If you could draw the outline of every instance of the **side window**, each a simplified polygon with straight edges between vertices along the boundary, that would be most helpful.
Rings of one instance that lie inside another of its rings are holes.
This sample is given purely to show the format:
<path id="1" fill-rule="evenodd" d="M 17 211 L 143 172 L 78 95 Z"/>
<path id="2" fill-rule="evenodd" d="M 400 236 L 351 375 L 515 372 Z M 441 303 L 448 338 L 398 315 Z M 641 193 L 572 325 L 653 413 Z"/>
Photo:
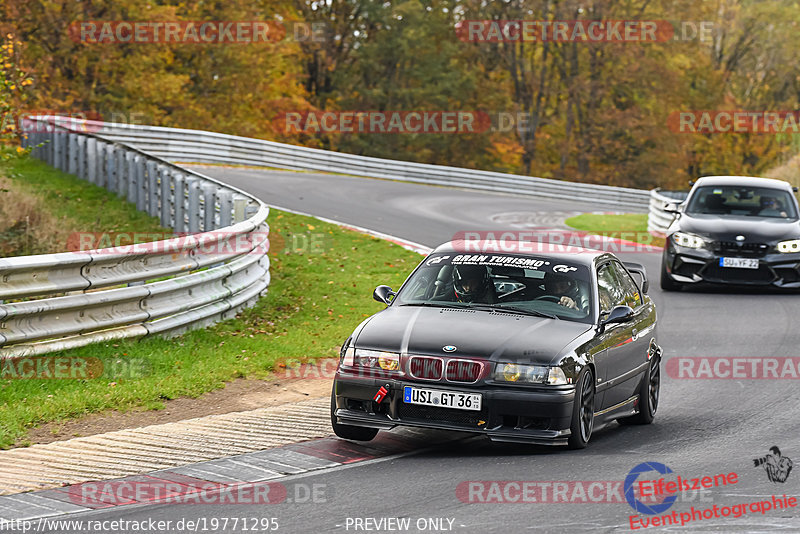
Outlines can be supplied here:
<path id="1" fill-rule="evenodd" d="M 642 301 L 640 292 L 635 282 L 627 271 L 617 262 L 612 262 L 612 263 L 617 279 L 624 294 L 624 304 L 634 309 L 641 305 Z"/>
<path id="2" fill-rule="evenodd" d="M 598 282 L 598 289 L 600 309 L 601 313 L 608 313 L 613 307 L 624 303 L 624 294 L 617 280 L 616 274 L 610 263 L 608 263 L 600 267 L 597 274 Z"/>

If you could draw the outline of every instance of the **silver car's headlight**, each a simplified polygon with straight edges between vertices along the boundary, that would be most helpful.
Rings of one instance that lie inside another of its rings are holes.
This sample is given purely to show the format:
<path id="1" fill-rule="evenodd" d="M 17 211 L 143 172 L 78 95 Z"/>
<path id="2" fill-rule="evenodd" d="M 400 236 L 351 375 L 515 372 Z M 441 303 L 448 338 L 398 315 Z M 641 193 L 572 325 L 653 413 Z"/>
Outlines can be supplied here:
<path id="1" fill-rule="evenodd" d="M 674 243 L 680 246 L 690 248 L 701 248 L 705 246 L 705 240 L 701 237 L 697 235 L 683 232 L 675 232 L 671 237 Z"/>
<path id="2" fill-rule="evenodd" d="M 800 252 L 800 239 L 794 239 L 780 242 L 777 244 L 777 248 L 778 252 L 783 253 L 791 253 Z"/>
<path id="3" fill-rule="evenodd" d="M 514 383 L 543 384 L 559 385 L 568 383 L 565 375 L 563 371 L 560 367 L 554 367 L 539 365 L 528 365 L 512 363 L 498 363 L 495 369 L 494 380 L 504 382 Z"/>

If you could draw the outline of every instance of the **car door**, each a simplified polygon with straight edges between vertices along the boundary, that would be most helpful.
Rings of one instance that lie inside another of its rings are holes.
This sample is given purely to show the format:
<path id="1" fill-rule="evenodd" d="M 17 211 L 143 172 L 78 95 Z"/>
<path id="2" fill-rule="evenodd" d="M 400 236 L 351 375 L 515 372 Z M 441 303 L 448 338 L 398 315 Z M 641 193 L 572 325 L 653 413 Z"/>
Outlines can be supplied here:
<path id="1" fill-rule="evenodd" d="M 638 383 L 636 376 L 632 371 L 636 366 L 634 363 L 637 358 L 637 321 L 635 317 L 633 320 L 621 323 L 607 324 L 602 334 L 601 345 L 606 347 L 602 359 L 604 384 L 597 384 L 598 389 L 604 392 L 602 404 L 603 408 L 611 407 L 626 400 L 635 394 Z M 610 260 L 598 266 L 597 275 L 601 319 L 614 307 L 620 305 L 629 305 L 636 314 L 641 312 L 642 296 L 629 274 L 616 260 Z"/>
<path id="2" fill-rule="evenodd" d="M 650 307 L 645 305 L 645 300 L 638 286 L 628 271 L 617 260 L 609 263 L 613 269 L 623 295 L 623 304 L 630 306 L 634 311 L 634 316 L 629 322 L 623 323 L 626 327 L 624 330 L 626 338 L 618 354 L 619 358 L 614 363 L 617 368 L 617 383 L 614 387 L 619 390 L 616 396 L 620 402 L 636 394 L 640 380 L 642 368 L 648 361 L 647 355 L 649 340 L 644 331 L 647 320 L 651 313 Z"/>

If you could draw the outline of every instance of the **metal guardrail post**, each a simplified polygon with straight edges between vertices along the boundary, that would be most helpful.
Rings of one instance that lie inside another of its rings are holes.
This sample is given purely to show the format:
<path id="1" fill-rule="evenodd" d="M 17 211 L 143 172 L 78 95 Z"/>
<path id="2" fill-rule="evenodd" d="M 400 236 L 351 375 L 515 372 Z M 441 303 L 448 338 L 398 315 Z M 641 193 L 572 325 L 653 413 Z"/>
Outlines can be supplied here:
<path id="1" fill-rule="evenodd" d="M 109 180 L 107 162 L 107 152 L 110 146 L 109 144 L 98 140 L 97 145 L 96 176 L 96 185 L 107 188 Z"/>
<path id="2" fill-rule="evenodd" d="M 136 193 L 136 202 L 137 210 L 145 212 L 147 211 L 147 193 L 146 170 L 146 161 L 144 157 L 138 154 L 134 158 L 137 188 Z"/>
<path id="3" fill-rule="evenodd" d="M 160 177 L 161 200 L 160 207 L 160 222 L 163 227 L 171 227 L 171 171 L 166 167 L 162 165 L 158 165 L 158 173 Z"/>
<path id="4" fill-rule="evenodd" d="M 247 199 L 239 195 L 235 195 L 233 201 L 233 222 L 238 223 L 247 219 L 246 215 Z"/>
<path id="5" fill-rule="evenodd" d="M 195 178 L 191 178 L 187 180 L 188 201 L 188 233 L 193 234 L 200 232 L 201 218 L 201 208 L 200 204 L 201 193 L 199 180 Z"/>
<path id="6" fill-rule="evenodd" d="M 216 228 L 215 220 L 216 210 L 215 194 L 218 188 L 215 184 L 203 184 L 202 188 L 204 201 L 203 204 L 203 231 L 210 231 Z"/>
<path id="7" fill-rule="evenodd" d="M 70 174 L 74 175 L 77 173 L 76 164 L 77 161 L 75 148 L 77 139 L 77 134 L 71 133 L 67 134 L 66 153 L 66 162 L 65 171 Z"/>
<path id="8" fill-rule="evenodd" d="M 106 187 L 109 191 L 116 192 L 117 190 L 117 171 L 116 167 L 117 159 L 116 153 L 118 149 L 114 144 L 107 145 L 105 150 L 106 176 Z"/>
<path id="9" fill-rule="evenodd" d="M 139 185 L 137 169 L 135 158 L 138 157 L 133 151 L 127 151 L 126 156 L 126 162 L 128 182 L 127 197 L 128 202 L 136 204 L 138 199 L 138 191 Z"/>
<path id="10" fill-rule="evenodd" d="M 63 133 L 55 132 L 53 136 L 54 145 L 53 160 L 53 166 L 59 170 L 63 170 L 62 155 L 63 150 L 62 146 L 63 142 Z"/>
<path id="11" fill-rule="evenodd" d="M 126 197 L 128 190 L 128 183 L 129 179 L 126 158 L 127 150 L 121 147 L 116 150 L 117 160 L 116 164 L 117 174 L 117 183 L 116 194 L 120 197 Z"/>
<path id="12" fill-rule="evenodd" d="M 149 160 L 146 162 L 147 180 L 147 190 L 148 204 L 147 213 L 152 216 L 159 216 L 159 198 L 157 164 L 155 161 Z"/>
<path id="13" fill-rule="evenodd" d="M 88 181 L 93 184 L 97 184 L 97 139 L 90 137 L 86 139 L 86 165 L 87 171 L 86 175 Z"/>
<path id="14" fill-rule="evenodd" d="M 176 232 L 182 233 L 186 232 L 185 209 L 186 200 L 185 195 L 185 176 L 180 173 L 174 173 L 173 176 L 174 191 L 173 195 L 174 201 L 174 213 L 172 229 Z"/>
<path id="15" fill-rule="evenodd" d="M 76 175 L 80 178 L 84 180 L 86 179 L 86 175 L 85 154 L 86 156 L 85 146 L 86 138 L 82 136 L 76 136 Z"/>
<path id="16" fill-rule="evenodd" d="M 217 197 L 219 200 L 220 209 L 219 220 L 219 227 L 222 228 L 232 225 L 233 209 L 233 195 L 231 191 L 222 190 L 218 192 Z"/>

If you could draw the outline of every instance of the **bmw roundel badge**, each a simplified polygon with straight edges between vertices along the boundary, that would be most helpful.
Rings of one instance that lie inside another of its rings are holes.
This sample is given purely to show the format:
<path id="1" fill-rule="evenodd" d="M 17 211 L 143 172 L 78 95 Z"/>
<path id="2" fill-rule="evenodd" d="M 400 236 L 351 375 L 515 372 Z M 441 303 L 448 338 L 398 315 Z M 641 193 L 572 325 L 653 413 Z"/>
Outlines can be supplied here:
<path id="1" fill-rule="evenodd" d="M 457 347 L 452 345 L 445 345 L 442 350 L 445 352 L 451 353 L 457 350 Z"/>

